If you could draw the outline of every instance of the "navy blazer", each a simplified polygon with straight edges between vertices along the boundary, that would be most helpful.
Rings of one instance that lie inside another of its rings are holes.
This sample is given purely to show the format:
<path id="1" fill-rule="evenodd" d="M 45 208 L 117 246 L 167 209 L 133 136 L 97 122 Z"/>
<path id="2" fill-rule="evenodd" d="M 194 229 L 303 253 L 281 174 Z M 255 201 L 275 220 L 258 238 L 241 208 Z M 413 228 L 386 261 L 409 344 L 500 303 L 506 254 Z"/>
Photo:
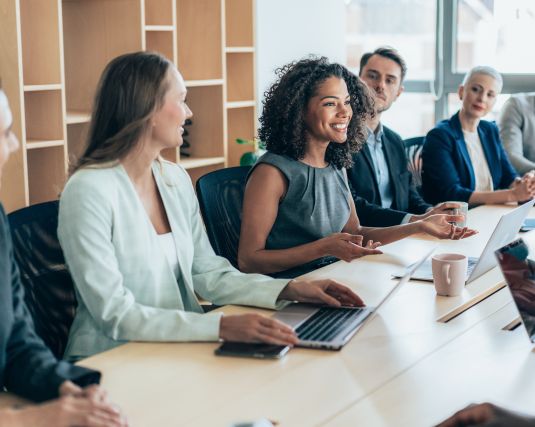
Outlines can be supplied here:
<path id="1" fill-rule="evenodd" d="M 30 314 L 24 302 L 23 291 L 18 268 L 15 262 L 12 247 L 12 243 L 7 219 L 0 203 L 0 390 L 5 387 L 10 391 L 27 398 L 37 401 L 42 401 L 57 397 L 60 384 L 66 380 L 70 380 L 82 386 L 99 382 L 101 376 L 98 372 L 72 365 L 62 361 L 58 362 L 50 351 L 36 334 Z"/>
<path id="2" fill-rule="evenodd" d="M 423 169 L 422 174 L 424 196 L 427 201 L 434 203 L 451 200 L 467 202 L 475 188 L 475 179 L 474 172 L 464 138 L 458 112 L 449 119 L 441 121 L 437 126 L 428 133 L 425 139 L 422 154 Z M 494 190 L 508 188 L 518 175 L 509 160 L 500 140 L 498 128 L 495 123 L 481 120 L 478 126 L 477 130 L 492 178 Z"/>
<path id="3" fill-rule="evenodd" d="M 420 214 L 425 213 L 431 206 L 423 200 L 415 188 L 412 179 L 412 173 L 407 169 L 408 162 L 403 141 L 399 135 L 384 125 L 382 139 L 386 160 L 388 165 L 393 196 L 393 202 L 390 210 L 381 207 L 381 199 L 370 151 L 366 143 L 358 153 L 353 154 L 354 165 L 348 172 L 348 177 L 360 222 L 365 226 L 388 226 L 400 224 L 407 213 Z"/>

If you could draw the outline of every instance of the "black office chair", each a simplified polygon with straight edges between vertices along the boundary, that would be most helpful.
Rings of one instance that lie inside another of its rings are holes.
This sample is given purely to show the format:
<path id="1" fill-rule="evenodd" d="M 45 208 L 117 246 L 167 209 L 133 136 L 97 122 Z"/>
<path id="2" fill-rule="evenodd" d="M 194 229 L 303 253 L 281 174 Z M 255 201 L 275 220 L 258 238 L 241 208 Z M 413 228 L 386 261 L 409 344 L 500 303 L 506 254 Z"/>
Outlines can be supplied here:
<path id="1" fill-rule="evenodd" d="M 422 195 L 422 160 L 421 156 L 425 137 L 419 136 L 421 137 L 415 137 L 404 140 L 405 150 L 407 156 L 408 162 L 408 169 L 412 175 L 412 180 L 418 192 Z"/>
<path id="2" fill-rule="evenodd" d="M 25 290 L 25 300 L 33 319 L 37 333 L 52 351 L 56 357 L 62 358 L 67 342 L 68 334 L 75 314 L 77 303 L 72 278 L 67 269 L 62 251 L 57 237 L 58 215 L 59 201 L 52 201 L 23 208 L 8 215 L 13 240 L 14 256 L 20 270 L 21 280 Z"/>
<path id="3" fill-rule="evenodd" d="M 250 170 L 251 166 L 241 166 L 222 169 L 209 173 L 199 178 L 196 184 L 197 195 L 208 236 L 215 253 L 228 259 L 233 266 L 237 267 L 237 259 L 242 213 L 242 207 L 247 174 Z"/>

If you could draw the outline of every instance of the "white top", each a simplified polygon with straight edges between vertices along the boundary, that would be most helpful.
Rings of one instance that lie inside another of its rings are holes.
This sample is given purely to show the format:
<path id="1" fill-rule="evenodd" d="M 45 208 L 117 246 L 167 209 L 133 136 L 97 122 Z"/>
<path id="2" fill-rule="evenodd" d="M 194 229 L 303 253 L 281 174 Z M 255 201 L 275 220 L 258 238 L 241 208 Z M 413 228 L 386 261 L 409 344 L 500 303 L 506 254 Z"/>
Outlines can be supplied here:
<path id="1" fill-rule="evenodd" d="M 468 132 L 463 129 L 463 133 L 467 148 L 474 172 L 475 180 L 475 191 L 494 191 L 492 178 L 479 136 L 477 132 Z"/>
<path id="2" fill-rule="evenodd" d="M 174 275 L 178 280 L 179 273 L 179 269 L 178 254 L 176 246 L 174 240 L 172 232 L 169 233 L 158 235 L 158 241 L 172 270 Z"/>

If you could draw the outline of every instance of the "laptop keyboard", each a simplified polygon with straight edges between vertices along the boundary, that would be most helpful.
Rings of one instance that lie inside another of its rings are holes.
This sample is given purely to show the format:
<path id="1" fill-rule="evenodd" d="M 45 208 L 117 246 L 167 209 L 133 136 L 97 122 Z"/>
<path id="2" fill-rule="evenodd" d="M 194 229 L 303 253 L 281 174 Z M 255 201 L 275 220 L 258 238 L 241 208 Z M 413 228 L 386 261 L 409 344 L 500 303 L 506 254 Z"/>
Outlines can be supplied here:
<path id="1" fill-rule="evenodd" d="M 319 310 L 296 329 L 296 333 L 299 339 L 303 341 L 329 341 L 336 337 L 347 325 L 355 320 L 361 313 L 362 309 L 354 308 L 339 308 L 324 307 Z"/>

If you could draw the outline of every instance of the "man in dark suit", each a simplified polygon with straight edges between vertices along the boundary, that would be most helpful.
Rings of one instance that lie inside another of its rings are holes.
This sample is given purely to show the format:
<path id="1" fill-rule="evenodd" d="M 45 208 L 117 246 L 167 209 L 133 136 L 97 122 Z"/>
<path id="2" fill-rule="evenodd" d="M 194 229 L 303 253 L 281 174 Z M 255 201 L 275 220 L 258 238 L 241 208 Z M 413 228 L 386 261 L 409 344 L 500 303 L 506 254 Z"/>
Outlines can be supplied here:
<path id="1" fill-rule="evenodd" d="M 348 170 L 348 178 L 361 224 L 365 226 L 390 226 L 419 220 L 433 214 L 451 213 L 451 209 L 458 206 L 453 204 L 440 204 L 435 207 L 425 202 L 416 190 L 412 182 L 412 176 L 407 167 L 407 159 L 402 139 L 399 135 L 381 123 L 382 113 L 387 110 L 403 91 L 403 81 L 407 69 L 403 59 L 396 50 L 388 47 L 380 47 L 373 52 L 364 54 L 361 59 L 359 76 L 368 86 L 374 98 L 376 109 L 376 115 L 367 121 L 368 137 L 362 149 L 353 156 L 354 166 Z"/>

